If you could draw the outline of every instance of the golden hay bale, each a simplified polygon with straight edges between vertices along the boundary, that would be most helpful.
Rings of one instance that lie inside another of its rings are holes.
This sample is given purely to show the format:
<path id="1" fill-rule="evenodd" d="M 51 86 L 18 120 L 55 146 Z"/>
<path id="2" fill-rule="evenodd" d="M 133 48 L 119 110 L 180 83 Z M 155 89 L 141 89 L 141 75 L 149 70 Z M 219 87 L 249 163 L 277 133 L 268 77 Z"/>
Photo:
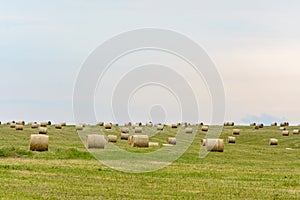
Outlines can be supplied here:
<path id="1" fill-rule="evenodd" d="M 32 129 L 38 128 L 38 124 L 36 123 L 32 123 L 31 126 Z"/>
<path id="2" fill-rule="evenodd" d="M 185 133 L 190 134 L 194 133 L 193 132 L 193 128 L 190 127 L 185 129 Z"/>
<path id="3" fill-rule="evenodd" d="M 282 131 L 285 130 L 287 129 L 284 127 L 281 127 L 278 129 Z"/>
<path id="4" fill-rule="evenodd" d="M 47 127 L 48 123 L 46 122 L 41 122 L 40 125 L 42 127 Z"/>
<path id="5" fill-rule="evenodd" d="M 289 126 L 289 122 L 281 122 L 280 124 L 281 128 L 283 126 Z"/>
<path id="6" fill-rule="evenodd" d="M 148 147 L 149 145 L 149 139 L 148 135 L 133 135 L 131 143 L 132 148 L 133 147 Z"/>
<path id="7" fill-rule="evenodd" d="M 278 145 L 278 139 L 272 138 L 270 138 L 269 143 L 271 145 Z"/>
<path id="8" fill-rule="evenodd" d="M 112 129 L 112 124 L 111 123 L 107 123 L 106 125 L 105 123 L 105 129 Z"/>
<path id="9" fill-rule="evenodd" d="M 129 128 L 125 127 L 122 127 L 121 130 L 122 133 L 129 133 Z"/>
<path id="10" fill-rule="evenodd" d="M 15 128 L 17 130 L 23 130 L 23 125 L 16 125 Z"/>
<path id="11" fill-rule="evenodd" d="M 61 126 L 65 127 L 67 125 L 66 122 L 62 122 L 61 124 L 60 122 Z"/>
<path id="12" fill-rule="evenodd" d="M 271 126 L 277 126 L 277 122 L 273 122 L 272 124 L 271 122 Z"/>
<path id="13" fill-rule="evenodd" d="M 167 141 L 167 144 L 176 145 L 176 138 L 174 137 L 168 137 L 166 141 Z"/>
<path id="14" fill-rule="evenodd" d="M 239 135 L 240 133 L 240 129 L 233 129 L 233 135 Z"/>
<path id="15" fill-rule="evenodd" d="M 83 130 L 83 127 L 85 127 L 81 124 L 77 125 L 76 126 L 76 130 L 78 131 Z"/>
<path id="16" fill-rule="evenodd" d="M 223 152 L 224 150 L 224 140 L 222 139 L 206 139 L 206 150 L 212 152 Z"/>
<path id="17" fill-rule="evenodd" d="M 104 126 L 104 122 L 98 122 L 97 125 L 100 126 Z"/>
<path id="18" fill-rule="evenodd" d="M 175 123 L 171 125 L 171 128 L 178 128 L 178 124 L 176 123 Z"/>
<path id="19" fill-rule="evenodd" d="M 60 124 L 55 124 L 55 129 L 62 129 L 62 125 Z"/>
<path id="20" fill-rule="evenodd" d="M 299 130 L 298 129 L 294 129 L 293 132 L 293 134 L 299 134 Z"/>
<path id="21" fill-rule="evenodd" d="M 130 122 L 128 122 L 123 125 L 125 126 L 131 126 L 133 124 Z"/>
<path id="22" fill-rule="evenodd" d="M 137 122 L 135 125 L 135 127 L 137 127 L 142 126 L 142 123 L 141 122 Z"/>
<path id="23" fill-rule="evenodd" d="M 87 148 L 99 148 L 104 149 L 106 142 L 104 135 L 92 134 L 90 134 L 86 136 L 86 144 Z"/>
<path id="24" fill-rule="evenodd" d="M 108 142 L 116 143 L 117 141 L 117 136 L 115 135 L 108 135 L 107 138 L 108 138 Z"/>
<path id="25" fill-rule="evenodd" d="M 120 135 L 120 139 L 123 140 L 128 140 L 129 136 L 129 134 L 127 133 L 122 133 L 121 131 Z"/>
<path id="26" fill-rule="evenodd" d="M 135 132 L 136 133 L 142 133 L 142 127 L 136 127 L 134 128 Z"/>
<path id="27" fill-rule="evenodd" d="M 284 130 L 283 132 L 282 130 L 282 135 L 285 136 L 289 136 L 289 131 L 288 130 Z"/>
<path id="28" fill-rule="evenodd" d="M 265 126 L 261 123 L 257 125 L 260 127 L 258 128 L 263 128 Z"/>
<path id="29" fill-rule="evenodd" d="M 234 122 L 224 122 L 224 126 L 234 126 Z"/>
<path id="30" fill-rule="evenodd" d="M 17 124 L 15 125 L 23 125 L 24 126 L 25 125 L 25 121 L 19 121 L 15 123 Z"/>
<path id="31" fill-rule="evenodd" d="M 47 124 L 48 125 L 50 126 L 52 124 L 51 121 L 48 121 Z"/>
<path id="32" fill-rule="evenodd" d="M 230 143 L 235 143 L 236 142 L 236 138 L 231 136 L 228 136 L 227 138 L 227 142 Z"/>
<path id="33" fill-rule="evenodd" d="M 158 147 L 159 145 L 159 143 L 157 142 L 149 142 L 148 145 L 150 147 Z"/>
<path id="34" fill-rule="evenodd" d="M 202 126 L 201 130 L 205 132 L 207 132 L 209 128 L 210 127 L 203 125 L 205 126 Z"/>
<path id="35" fill-rule="evenodd" d="M 157 127 L 157 130 L 161 131 L 165 128 L 164 127 L 163 125 L 157 125 L 156 129 Z"/>
<path id="36" fill-rule="evenodd" d="M 10 128 L 15 128 L 16 127 L 16 123 L 10 123 Z"/>
<path id="37" fill-rule="evenodd" d="M 206 146 L 206 139 L 201 139 L 200 142 L 201 147 L 202 146 Z"/>
<path id="38" fill-rule="evenodd" d="M 259 129 L 260 128 L 257 124 L 256 126 L 255 124 L 254 129 Z"/>
<path id="39" fill-rule="evenodd" d="M 146 125 L 148 127 L 152 127 L 153 125 L 153 123 L 151 122 L 147 122 Z"/>
<path id="40" fill-rule="evenodd" d="M 47 134 L 47 128 L 45 127 L 40 127 L 39 130 L 39 134 Z"/>
<path id="41" fill-rule="evenodd" d="M 30 150 L 33 151 L 48 151 L 49 136 L 45 135 L 32 134 L 30 138 Z"/>
<path id="42" fill-rule="evenodd" d="M 256 123 L 251 123 L 250 126 L 256 126 Z"/>

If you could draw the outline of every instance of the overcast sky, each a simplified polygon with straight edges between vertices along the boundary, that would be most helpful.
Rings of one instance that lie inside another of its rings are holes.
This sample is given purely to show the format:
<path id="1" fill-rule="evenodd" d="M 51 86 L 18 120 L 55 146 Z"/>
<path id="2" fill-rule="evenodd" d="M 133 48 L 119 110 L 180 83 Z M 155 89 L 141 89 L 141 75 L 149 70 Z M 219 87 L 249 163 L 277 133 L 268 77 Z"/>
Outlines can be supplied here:
<path id="1" fill-rule="evenodd" d="M 226 97 L 226 120 L 247 124 L 252 121 L 268 123 L 275 121 L 287 120 L 294 124 L 300 124 L 300 83 L 300 1 L 294 0 L 285 1 L 267 0 L 240 1 L 236 0 L 220 1 L 146 1 L 142 0 L 118 1 L 86 1 L 82 0 L 68 1 L 4 1 L 0 2 L 0 62 L 1 76 L 0 121 L 14 120 L 39 121 L 48 120 L 73 122 L 72 97 L 74 83 L 81 66 L 92 51 L 104 41 L 120 33 L 134 29 L 148 27 L 171 29 L 187 36 L 204 48 L 217 67 L 223 80 Z M 105 121 L 111 121 L 110 115 L 99 115 Z"/>

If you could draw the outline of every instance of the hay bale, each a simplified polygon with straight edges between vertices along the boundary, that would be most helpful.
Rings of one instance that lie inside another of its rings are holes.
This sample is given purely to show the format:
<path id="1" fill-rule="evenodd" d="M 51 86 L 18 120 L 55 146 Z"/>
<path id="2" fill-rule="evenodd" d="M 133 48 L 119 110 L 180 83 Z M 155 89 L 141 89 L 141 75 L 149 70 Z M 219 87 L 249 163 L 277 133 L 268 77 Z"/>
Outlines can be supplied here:
<path id="1" fill-rule="evenodd" d="M 255 124 L 254 129 L 258 130 L 260 128 L 257 124 L 256 126 Z"/>
<path id="2" fill-rule="evenodd" d="M 16 123 L 10 123 L 10 128 L 15 128 L 16 127 Z"/>
<path id="3" fill-rule="evenodd" d="M 105 129 L 108 129 L 106 130 L 112 129 L 112 124 L 111 123 L 107 123 L 106 125 L 105 123 Z"/>
<path id="4" fill-rule="evenodd" d="M 135 132 L 136 133 L 142 133 L 142 127 L 136 127 L 134 128 Z"/>
<path id="5" fill-rule="evenodd" d="M 149 147 L 149 139 L 148 135 L 133 135 L 131 143 L 132 148 L 133 147 Z"/>
<path id="6" fill-rule="evenodd" d="M 55 129 L 62 129 L 62 125 L 60 124 L 55 124 Z"/>
<path id="7" fill-rule="evenodd" d="M 259 126 L 259 128 L 263 128 L 264 126 L 265 125 L 261 123 L 256 126 Z"/>
<path id="8" fill-rule="evenodd" d="M 130 122 L 128 122 L 123 125 L 125 126 L 132 126 L 132 123 Z"/>
<path id="9" fill-rule="evenodd" d="M 277 122 L 273 122 L 272 124 L 271 122 L 271 126 L 277 126 Z"/>
<path id="10" fill-rule="evenodd" d="M 16 125 L 15 128 L 17 130 L 23 130 L 23 125 Z"/>
<path id="11" fill-rule="evenodd" d="M 223 152 L 224 150 L 224 140 L 222 139 L 206 139 L 206 150 L 212 152 Z"/>
<path id="12" fill-rule="evenodd" d="M 83 130 L 84 126 L 81 124 L 77 125 L 76 126 L 76 130 L 79 131 Z"/>
<path id="13" fill-rule="evenodd" d="M 234 122 L 224 122 L 224 126 L 234 126 Z"/>
<path id="14" fill-rule="evenodd" d="M 256 123 L 251 123 L 250 126 L 256 126 Z"/>
<path id="15" fill-rule="evenodd" d="M 176 138 L 174 137 L 168 137 L 167 140 L 167 144 L 176 145 Z"/>
<path id="16" fill-rule="evenodd" d="M 205 132 L 207 132 L 209 128 L 209 127 L 204 125 L 204 126 L 201 127 L 201 130 Z"/>
<path id="17" fill-rule="evenodd" d="M 142 123 L 141 122 L 137 122 L 135 125 L 135 127 L 137 127 L 142 126 Z"/>
<path id="18" fill-rule="evenodd" d="M 157 125 L 156 129 L 157 127 L 157 130 L 161 131 L 165 128 L 164 127 L 163 125 Z"/>
<path id="19" fill-rule="evenodd" d="M 120 139 L 123 140 L 128 140 L 129 136 L 129 134 L 127 133 L 122 133 L 121 131 L 120 135 Z"/>
<path id="20" fill-rule="evenodd" d="M 285 126 L 289 126 L 289 122 L 281 122 L 280 125 L 281 127 Z"/>
<path id="21" fill-rule="evenodd" d="M 18 121 L 17 120 L 16 125 L 23 125 L 24 126 L 25 125 L 25 121 Z"/>
<path id="22" fill-rule="evenodd" d="M 158 147 L 159 145 L 159 143 L 157 142 L 149 142 L 148 145 L 150 147 Z"/>
<path id="23" fill-rule="evenodd" d="M 67 123 L 66 125 L 66 122 L 62 122 L 61 124 L 60 122 L 61 126 L 66 127 Z"/>
<path id="24" fill-rule="evenodd" d="M 270 138 L 269 143 L 271 145 L 278 145 L 278 139 L 272 138 Z"/>
<path id="25" fill-rule="evenodd" d="M 129 145 L 133 144 L 132 143 L 133 136 L 128 134 L 127 133 L 128 137 L 128 140 L 127 138 L 128 144 Z"/>
<path id="26" fill-rule="evenodd" d="M 86 146 L 88 149 L 93 148 L 97 148 L 104 149 L 106 142 L 104 135 L 92 134 L 88 134 L 86 137 Z"/>
<path id="27" fill-rule="evenodd" d="M 121 130 L 122 133 L 129 133 L 129 128 L 125 127 L 122 127 Z"/>
<path id="28" fill-rule="evenodd" d="M 206 139 L 201 139 L 200 142 L 201 147 L 202 146 L 206 146 Z"/>
<path id="29" fill-rule="evenodd" d="M 50 120 L 49 122 L 48 120 L 47 125 L 51 126 L 51 124 L 52 124 Z"/>
<path id="30" fill-rule="evenodd" d="M 289 136 L 289 131 L 288 130 L 284 130 L 283 132 L 282 130 L 282 135 L 285 136 Z"/>
<path id="31" fill-rule="evenodd" d="M 47 128 L 45 127 L 40 127 L 39 130 L 39 134 L 47 134 Z"/>
<path id="32" fill-rule="evenodd" d="M 227 142 L 230 143 L 235 143 L 236 142 L 236 138 L 231 136 L 228 136 L 227 138 Z"/>
<path id="33" fill-rule="evenodd" d="M 32 123 L 31 126 L 32 129 L 34 129 L 38 128 L 38 124 L 36 123 Z"/>
<path id="34" fill-rule="evenodd" d="M 49 122 L 41 122 L 40 125 L 42 127 L 47 127 L 48 123 Z"/>
<path id="35" fill-rule="evenodd" d="M 175 123 L 171 125 L 171 128 L 178 128 L 178 124 L 176 123 Z"/>
<path id="36" fill-rule="evenodd" d="M 153 123 L 151 122 L 147 122 L 146 125 L 148 127 L 152 127 L 153 125 Z"/>
<path id="37" fill-rule="evenodd" d="M 294 129 L 293 132 L 293 134 L 299 134 L 299 130 L 298 129 Z"/>
<path id="38" fill-rule="evenodd" d="M 239 135 L 240 133 L 240 129 L 233 129 L 233 135 Z"/>
<path id="39" fill-rule="evenodd" d="M 100 126 L 104 126 L 104 122 L 98 122 L 97 125 Z"/>
<path id="40" fill-rule="evenodd" d="M 189 127 L 190 128 L 186 128 L 185 131 L 186 134 L 192 134 L 193 132 L 193 128 Z"/>
<path id="41" fill-rule="evenodd" d="M 287 129 L 284 127 L 281 127 L 278 129 L 282 131 L 285 130 Z"/>
<path id="42" fill-rule="evenodd" d="M 117 141 L 117 136 L 115 135 L 108 135 L 107 138 L 108 138 L 108 142 L 116 143 Z"/>
<path id="43" fill-rule="evenodd" d="M 33 151 L 48 151 L 49 137 L 50 136 L 44 135 L 32 134 L 30 137 L 30 150 Z"/>

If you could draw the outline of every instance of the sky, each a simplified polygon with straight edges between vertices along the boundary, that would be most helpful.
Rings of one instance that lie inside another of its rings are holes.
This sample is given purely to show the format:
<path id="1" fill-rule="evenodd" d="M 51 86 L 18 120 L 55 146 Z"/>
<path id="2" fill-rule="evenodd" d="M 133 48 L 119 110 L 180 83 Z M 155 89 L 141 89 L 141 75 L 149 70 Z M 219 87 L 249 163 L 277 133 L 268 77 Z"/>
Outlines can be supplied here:
<path id="1" fill-rule="evenodd" d="M 219 0 L 205 1 L 147 1 L 143 0 L 89 1 L 79 0 L 69 1 L 65 0 L 59 1 L 4 1 L 0 2 L 0 83 L 1 87 L 0 110 L 0 121 L 20 120 L 31 121 L 51 120 L 58 122 L 66 121 L 74 124 L 73 101 L 73 93 L 76 79 L 84 62 L 95 49 L 105 41 L 118 34 L 135 29 L 149 27 L 172 30 L 187 36 L 200 45 L 207 53 L 214 63 L 222 78 L 226 98 L 225 102 L 226 108 L 225 121 L 234 121 L 240 124 L 247 124 L 253 121 L 267 123 L 274 121 L 288 121 L 294 124 L 300 124 L 299 112 L 300 90 L 299 86 L 300 70 L 300 2 L 295 0 L 286 1 L 272 0 L 263 0 L 243 1 L 233 0 L 223 1 Z M 96 90 L 95 98 L 97 103 L 95 112 L 99 120 L 108 121 L 113 121 L 112 116 L 100 101 L 105 94 L 99 85 Z M 141 109 L 139 104 L 135 111 L 134 104 L 129 104 L 134 120 L 145 121 L 149 113 L 142 115 L 136 111 Z M 209 101 L 205 100 L 202 106 L 204 111 L 203 120 L 208 122 L 211 114 L 211 108 L 206 108 Z M 145 91 L 132 97 L 137 102 L 145 102 Z M 114 70 L 118 73 L 118 67 L 125 64 L 126 58 L 123 63 L 116 64 Z M 163 111 L 156 107 L 155 101 L 151 106 L 156 108 L 158 113 Z M 167 94 L 161 103 L 165 103 L 166 99 L 172 100 Z M 172 65 L 179 65 L 180 61 L 174 63 L 175 57 Z M 172 117 L 166 121 L 177 120 Z M 155 92 L 153 87 L 148 90 Z"/>

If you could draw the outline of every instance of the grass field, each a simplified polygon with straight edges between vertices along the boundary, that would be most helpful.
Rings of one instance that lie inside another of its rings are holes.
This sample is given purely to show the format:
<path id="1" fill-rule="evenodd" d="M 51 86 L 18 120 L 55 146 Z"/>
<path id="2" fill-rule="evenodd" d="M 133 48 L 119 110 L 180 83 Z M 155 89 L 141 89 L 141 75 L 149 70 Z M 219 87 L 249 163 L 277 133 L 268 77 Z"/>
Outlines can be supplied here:
<path id="1" fill-rule="evenodd" d="M 69 126 L 57 131 L 54 126 L 48 127 L 48 133 L 50 140 L 48 152 L 29 152 L 29 142 L 30 134 L 38 132 L 26 125 L 24 131 L 17 131 L 6 125 L 0 125 L 0 199 L 7 199 L 300 199 L 300 135 L 282 136 L 277 127 L 267 127 L 257 130 L 247 126 L 235 127 L 241 129 L 241 134 L 236 136 L 237 140 L 236 144 L 226 144 L 224 153 L 213 152 L 203 159 L 199 158 L 200 140 L 206 135 L 199 129 L 193 143 L 183 156 L 167 167 L 154 172 L 133 174 L 113 170 L 103 165 L 87 152 L 76 131 L 74 126 Z M 156 137 L 153 141 L 164 141 L 167 136 L 172 136 L 176 131 L 166 127 L 165 130 Z M 232 135 L 232 127 L 224 127 L 221 138 L 226 139 L 228 135 Z M 128 147 L 125 141 L 121 141 L 118 145 L 123 148 L 132 151 L 146 151 Z M 279 139 L 279 145 L 273 147 L 268 144 L 270 137 Z M 109 134 L 119 134 L 119 127 L 113 127 Z M 300 127 L 287 127 L 291 131 Z M 147 149 L 151 151 L 156 149 Z"/>

